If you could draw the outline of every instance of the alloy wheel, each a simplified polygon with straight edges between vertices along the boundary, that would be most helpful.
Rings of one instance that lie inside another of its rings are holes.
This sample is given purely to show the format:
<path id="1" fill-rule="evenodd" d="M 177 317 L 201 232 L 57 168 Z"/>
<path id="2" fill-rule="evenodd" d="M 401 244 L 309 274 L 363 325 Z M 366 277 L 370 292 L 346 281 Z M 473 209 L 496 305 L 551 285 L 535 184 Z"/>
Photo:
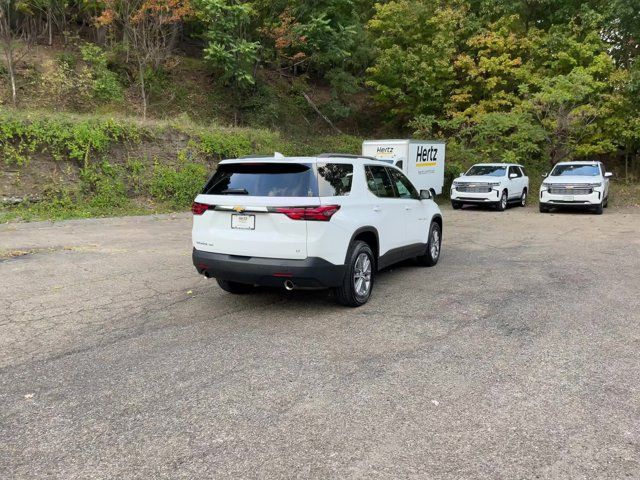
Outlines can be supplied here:
<path id="1" fill-rule="evenodd" d="M 431 243 L 430 250 L 431 256 L 433 260 L 437 260 L 439 256 L 440 250 L 440 234 L 438 230 L 434 228 L 431 235 Z"/>
<path id="2" fill-rule="evenodd" d="M 372 261 L 367 253 L 360 253 L 357 258 L 355 263 L 353 276 L 354 286 L 356 293 L 359 297 L 367 296 L 371 288 Z"/>

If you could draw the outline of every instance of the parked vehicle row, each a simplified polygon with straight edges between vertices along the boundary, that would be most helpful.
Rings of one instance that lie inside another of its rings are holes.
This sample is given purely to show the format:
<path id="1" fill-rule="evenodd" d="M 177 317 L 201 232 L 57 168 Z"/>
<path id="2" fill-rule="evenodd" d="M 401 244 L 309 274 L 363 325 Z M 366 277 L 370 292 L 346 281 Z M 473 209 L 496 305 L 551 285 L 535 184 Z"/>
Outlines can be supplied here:
<path id="1" fill-rule="evenodd" d="M 549 175 L 545 174 L 539 193 L 539 208 L 541 213 L 549 212 L 552 208 L 565 207 L 590 209 L 599 214 L 608 206 L 609 194 L 609 178 L 613 175 L 606 171 L 602 162 L 558 162 Z M 481 204 L 494 206 L 501 211 L 505 210 L 510 202 L 525 207 L 529 190 L 529 179 L 522 165 L 514 164 L 493 163 L 473 165 L 465 174 L 453 180 L 450 195 L 452 207 L 457 210 L 466 204 Z"/>
<path id="2" fill-rule="evenodd" d="M 355 308 L 369 300 L 378 270 L 407 259 L 414 259 L 419 265 L 434 266 L 440 258 L 443 226 L 441 213 L 429 189 L 418 190 L 399 168 L 373 158 L 329 154 L 317 157 L 274 158 L 251 158 L 222 161 L 193 205 L 193 262 L 199 273 L 216 280 L 222 289 L 232 293 L 248 293 L 256 286 L 279 286 L 289 290 L 296 288 L 332 288 L 340 303 Z"/>

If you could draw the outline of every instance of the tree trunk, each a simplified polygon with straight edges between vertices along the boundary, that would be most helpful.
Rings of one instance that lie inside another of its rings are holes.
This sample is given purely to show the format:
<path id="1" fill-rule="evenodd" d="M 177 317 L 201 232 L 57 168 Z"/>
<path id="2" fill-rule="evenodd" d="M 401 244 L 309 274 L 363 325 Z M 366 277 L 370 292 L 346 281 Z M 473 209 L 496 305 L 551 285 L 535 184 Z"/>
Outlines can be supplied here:
<path id="1" fill-rule="evenodd" d="M 341 135 L 345 135 L 342 131 L 334 125 L 328 117 L 322 113 L 316 105 L 306 93 L 302 92 L 303 96 L 308 103 L 313 109 L 328 125 L 332 127 L 335 132 Z"/>
<path id="2" fill-rule="evenodd" d="M 11 44 L 11 38 L 5 42 L 4 48 L 7 67 L 12 93 L 12 102 L 14 107 L 17 106 L 17 91 L 15 75 L 15 70 L 13 54 L 13 47 Z"/>
<path id="3" fill-rule="evenodd" d="M 144 74 L 144 66 L 143 62 L 139 62 L 139 75 L 142 98 L 143 115 L 143 119 L 146 120 L 147 116 L 147 98 L 145 85 Z"/>
<path id="4" fill-rule="evenodd" d="M 51 6 L 50 4 L 47 10 L 47 15 L 48 37 L 48 45 L 51 46 L 53 45 L 53 31 Z"/>

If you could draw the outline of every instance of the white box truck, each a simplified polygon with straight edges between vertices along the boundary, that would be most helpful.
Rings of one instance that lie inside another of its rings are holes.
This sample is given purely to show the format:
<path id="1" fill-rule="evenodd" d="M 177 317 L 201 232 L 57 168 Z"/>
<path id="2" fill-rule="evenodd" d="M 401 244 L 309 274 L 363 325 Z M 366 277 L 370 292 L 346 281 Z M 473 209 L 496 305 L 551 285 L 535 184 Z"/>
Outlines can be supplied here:
<path id="1" fill-rule="evenodd" d="M 367 140 L 363 142 L 362 151 L 363 156 L 372 157 L 396 166 L 402 170 L 412 182 L 418 190 L 431 190 L 436 195 L 442 193 L 444 182 L 445 143 L 441 141 L 415 140 Z"/>

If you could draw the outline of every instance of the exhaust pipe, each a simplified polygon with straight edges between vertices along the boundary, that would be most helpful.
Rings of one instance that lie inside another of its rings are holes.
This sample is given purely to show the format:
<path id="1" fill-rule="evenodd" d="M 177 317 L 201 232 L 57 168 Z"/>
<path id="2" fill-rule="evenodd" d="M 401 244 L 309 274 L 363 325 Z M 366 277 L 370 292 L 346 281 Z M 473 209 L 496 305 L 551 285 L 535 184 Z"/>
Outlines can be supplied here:
<path id="1" fill-rule="evenodd" d="M 294 290 L 295 285 L 294 284 L 291 280 L 286 280 L 284 283 L 284 287 L 287 291 L 291 291 Z"/>

